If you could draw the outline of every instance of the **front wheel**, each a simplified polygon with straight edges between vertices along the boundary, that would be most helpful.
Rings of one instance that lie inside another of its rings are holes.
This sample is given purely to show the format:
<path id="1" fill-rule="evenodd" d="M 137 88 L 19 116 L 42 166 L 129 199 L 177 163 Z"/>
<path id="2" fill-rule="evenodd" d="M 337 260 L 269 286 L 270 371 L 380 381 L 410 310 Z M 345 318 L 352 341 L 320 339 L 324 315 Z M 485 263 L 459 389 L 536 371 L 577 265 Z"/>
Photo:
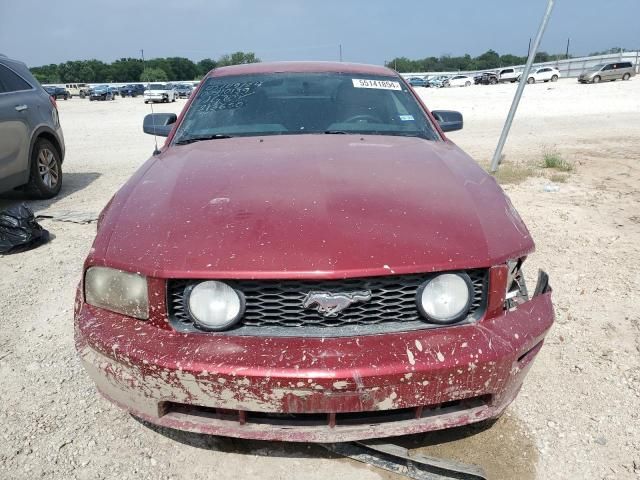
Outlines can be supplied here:
<path id="1" fill-rule="evenodd" d="M 595 76 L 593 79 L 593 83 L 599 83 L 601 81 L 601 77 L 599 76 Z"/>
<path id="2" fill-rule="evenodd" d="M 622 78 L 622 80 L 626 81 L 630 79 L 630 75 L 629 73 L 625 73 Z"/>
<path id="3" fill-rule="evenodd" d="M 86 95 L 85 96 L 85 92 L 82 91 L 79 93 L 79 97 L 82 99 L 84 99 Z"/>
<path id="4" fill-rule="evenodd" d="M 31 161 L 30 178 L 26 188 L 29 193 L 35 197 L 41 199 L 48 199 L 53 197 L 59 193 L 62 183 L 62 173 L 60 156 L 57 150 L 53 144 L 47 140 L 39 139 L 34 146 Z"/>
<path id="5" fill-rule="evenodd" d="M 493 85 L 497 84 L 498 83 L 497 79 L 493 78 L 490 80 L 490 84 Z"/>
<path id="6" fill-rule="evenodd" d="M 466 87 L 469 87 L 471 84 L 471 82 L 467 81 L 465 84 Z"/>
<path id="7" fill-rule="evenodd" d="M 528 84 L 533 84 L 535 83 L 535 79 L 532 77 L 530 77 L 527 81 Z"/>
<path id="8" fill-rule="evenodd" d="M 557 75 L 553 75 L 551 79 L 552 82 L 556 82 L 558 80 L 558 76 Z"/>

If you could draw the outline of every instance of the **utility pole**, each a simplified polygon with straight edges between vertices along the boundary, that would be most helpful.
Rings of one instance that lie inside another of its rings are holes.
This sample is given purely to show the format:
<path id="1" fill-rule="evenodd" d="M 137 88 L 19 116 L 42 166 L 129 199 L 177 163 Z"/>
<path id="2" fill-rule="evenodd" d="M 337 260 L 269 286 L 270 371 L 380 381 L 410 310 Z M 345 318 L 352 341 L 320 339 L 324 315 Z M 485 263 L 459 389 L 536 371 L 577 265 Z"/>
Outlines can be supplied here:
<path id="1" fill-rule="evenodd" d="M 343 62 L 343 61 L 342 44 L 339 44 L 339 61 L 342 62 Z"/>
<path id="2" fill-rule="evenodd" d="M 566 57 L 564 58 L 568 59 L 569 57 L 570 38 L 569 37 L 567 41 L 566 52 Z"/>
<path id="3" fill-rule="evenodd" d="M 530 36 L 529 41 L 528 49 L 527 58 L 528 58 L 530 54 L 531 46 L 531 38 Z"/>
<path id="4" fill-rule="evenodd" d="M 501 161 L 502 153 L 507 138 L 525 86 L 527 83 L 528 77 L 541 40 L 551 15 L 555 0 L 548 0 L 547 7 L 533 44 L 528 56 L 528 59 L 523 72 L 502 132 L 495 152 L 491 164 L 490 172 L 495 173 L 498 169 L 499 165 Z"/>

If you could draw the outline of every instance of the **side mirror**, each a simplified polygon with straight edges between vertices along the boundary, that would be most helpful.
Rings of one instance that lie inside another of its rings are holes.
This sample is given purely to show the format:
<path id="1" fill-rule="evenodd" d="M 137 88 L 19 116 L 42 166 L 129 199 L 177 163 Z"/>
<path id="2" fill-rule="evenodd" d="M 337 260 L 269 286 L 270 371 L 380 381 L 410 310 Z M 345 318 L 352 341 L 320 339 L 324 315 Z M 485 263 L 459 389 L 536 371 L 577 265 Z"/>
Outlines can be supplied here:
<path id="1" fill-rule="evenodd" d="M 146 115 L 143 122 L 143 129 L 144 133 L 163 137 L 167 137 L 173 128 L 173 124 L 177 121 L 177 115 L 173 113 L 155 113 Z"/>
<path id="2" fill-rule="evenodd" d="M 463 117 L 461 113 L 456 111 L 442 110 L 438 111 L 433 111 L 431 112 L 438 122 L 441 129 L 445 132 L 455 131 L 463 129 Z"/>

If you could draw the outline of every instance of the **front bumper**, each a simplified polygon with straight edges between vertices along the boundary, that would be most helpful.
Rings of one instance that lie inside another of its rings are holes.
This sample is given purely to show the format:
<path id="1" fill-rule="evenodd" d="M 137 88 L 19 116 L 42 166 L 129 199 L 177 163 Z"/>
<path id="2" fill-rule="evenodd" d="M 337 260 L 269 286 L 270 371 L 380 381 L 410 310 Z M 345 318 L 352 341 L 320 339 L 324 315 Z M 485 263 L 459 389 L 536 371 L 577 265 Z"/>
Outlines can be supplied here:
<path id="1" fill-rule="evenodd" d="M 539 295 L 515 310 L 471 325 L 389 334 L 342 338 L 286 338 L 217 336 L 212 334 L 183 334 L 89 306 L 79 299 L 76 306 L 75 327 L 76 346 L 83 364 L 105 397 L 135 415 L 157 425 L 195 432 L 244 438 L 313 442 L 333 442 L 411 434 L 463 425 L 499 416 L 515 397 L 553 321 L 551 294 L 547 292 Z"/>

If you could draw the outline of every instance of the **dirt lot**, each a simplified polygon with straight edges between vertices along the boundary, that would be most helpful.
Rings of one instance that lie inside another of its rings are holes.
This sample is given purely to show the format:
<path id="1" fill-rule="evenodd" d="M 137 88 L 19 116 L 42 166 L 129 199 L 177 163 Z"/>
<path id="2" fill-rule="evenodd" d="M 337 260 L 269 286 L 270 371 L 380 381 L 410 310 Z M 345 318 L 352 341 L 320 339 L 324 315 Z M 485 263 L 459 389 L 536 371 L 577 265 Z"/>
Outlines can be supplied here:
<path id="1" fill-rule="evenodd" d="M 640 78 L 626 82 L 582 86 L 571 80 L 528 86 L 506 149 L 506 163 L 531 164 L 531 175 L 520 184 L 504 186 L 537 241 L 537 251 L 527 262 L 529 278 L 542 266 L 551 274 L 558 319 L 516 402 L 493 428 L 482 432 L 470 428 L 400 439 L 401 443 L 428 453 L 482 464 L 493 478 L 608 478 L 640 478 L 640 319 L 637 296 L 640 291 L 640 166 Z M 0 311 L 3 317 L 0 332 L 0 479 L 70 479 L 259 478 L 264 479 L 395 478 L 351 461 L 335 458 L 317 446 L 237 441 L 149 428 L 100 398 L 79 364 L 73 346 L 72 308 L 75 290 L 96 226 L 42 221 L 55 237 L 51 243 L 30 252 L 0 258 Z M 58 102 L 68 150 L 63 191 L 55 201 L 29 202 L 34 210 L 98 212 L 122 184 L 151 153 L 154 139 L 142 133 L 141 122 L 149 108 L 140 98 L 98 103 L 75 99 Z M 450 136 L 480 162 L 489 162 L 516 85 L 501 85 L 420 91 L 431 108 L 459 109 L 465 116 L 465 129 Z M 556 192 L 548 192 L 549 174 L 536 167 L 545 151 L 555 151 L 576 166 Z M 156 111 L 180 111 L 183 101 L 156 107 Z M 15 195 L 0 201 L 0 208 L 21 199 Z"/>

